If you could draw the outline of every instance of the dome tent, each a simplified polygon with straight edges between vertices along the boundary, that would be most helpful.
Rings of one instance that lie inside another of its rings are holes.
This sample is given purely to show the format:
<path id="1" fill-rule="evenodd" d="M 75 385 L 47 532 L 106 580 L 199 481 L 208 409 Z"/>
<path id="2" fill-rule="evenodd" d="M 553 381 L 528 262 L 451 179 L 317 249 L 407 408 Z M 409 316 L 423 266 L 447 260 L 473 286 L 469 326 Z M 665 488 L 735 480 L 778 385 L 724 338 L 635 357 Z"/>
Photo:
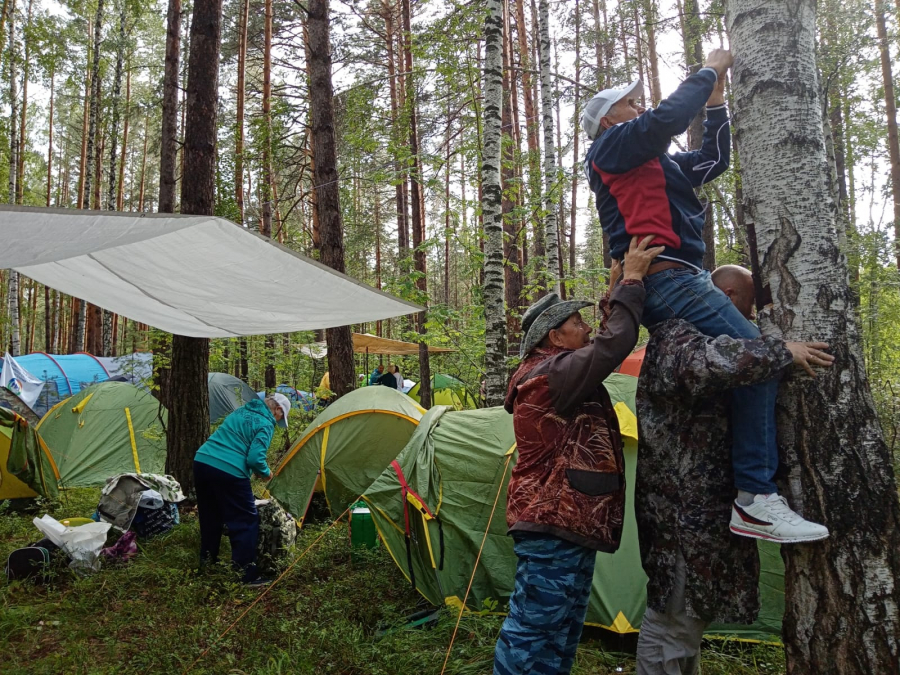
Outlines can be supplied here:
<path id="1" fill-rule="evenodd" d="M 257 398 L 257 394 L 244 382 L 236 377 L 225 373 L 208 373 L 209 409 L 210 424 L 220 423 L 226 416 L 246 403 Z"/>
<path id="2" fill-rule="evenodd" d="M 388 387 L 364 387 L 344 395 L 324 410 L 307 428 L 274 472 L 268 490 L 301 524 L 317 484 L 321 486 L 330 508 L 338 514 L 359 497 L 390 463 L 409 440 L 424 413 L 423 409 L 407 396 Z"/>
<path id="3" fill-rule="evenodd" d="M 58 494 L 59 473 L 48 448 L 43 439 L 23 417 L 6 408 L 0 408 L 0 501 L 7 500 L 32 499 L 40 495 L 54 499 Z"/>
<path id="4" fill-rule="evenodd" d="M 431 377 L 432 391 L 432 405 L 448 405 L 458 410 L 478 408 L 477 400 L 468 390 L 465 384 L 456 378 L 445 374 L 436 374 Z M 420 403 L 420 383 L 416 383 L 409 391 L 408 395 Z"/>
<path id="5" fill-rule="evenodd" d="M 424 597 L 434 604 L 462 605 L 489 519 L 490 525 L 466 605 L 468 611 L 482 611 L 486 601 L 496 601 L 498 611 L 504 611 L 513 587 L 516 563 L 512 539 L 507 536 L 506 513 L 507 485 L 517 457 L 512 417 L 501 408 L 457 411 L 439 405 L 427 412 L 409 443 L 364 495 L 381 538 L 396 564 Z M 626 469 L 626 516 L 620 549 L 613 555 L 597 555 L 586 623 L 621 634 L 637 632 L 646 606 L 646 576 L 642 569 L 634 512 L 635 469 L 638 459 L 635 408 L 636 377 L 615 373 L 604 382 L 616 411 L 623 440 Z M 762 609 L 755 625 L 711 626 L 706 634 L 749 640 L 778 640 L 784 606 L 783 568 L 778 545 L 758 541 L 761 564 L 760 586 Z"/>
<path id="6" fill-rule="evenodd" d="M 85 487 L 102 486 L 110 476 L 127 472 L 164 473 L 166 450 L 165 426 L 167 422 L 167 410 L 149 393 L 125 382 L 104 382 L 84 389 L 78 394 L 59 403 L 44 416 L 37 428 L 49 448 L 59 470 L 61 487 Z"/>

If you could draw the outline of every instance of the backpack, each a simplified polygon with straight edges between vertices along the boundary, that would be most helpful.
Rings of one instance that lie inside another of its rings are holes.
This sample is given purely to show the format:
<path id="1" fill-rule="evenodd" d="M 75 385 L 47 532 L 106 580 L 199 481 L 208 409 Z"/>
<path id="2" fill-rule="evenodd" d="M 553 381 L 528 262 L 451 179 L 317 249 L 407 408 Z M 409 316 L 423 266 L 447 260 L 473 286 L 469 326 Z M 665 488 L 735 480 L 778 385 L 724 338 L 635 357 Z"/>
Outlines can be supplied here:
<path id="1" fill-rule="evenodd" d="M 277 562 L 286 555 L 287 551 L 296 542 L 297 530 L 296 521 L 273 499 L 255 501 L 259 515 L 259 532 L 257 550 L 257 565 L 263 575 L 272 575 L 277 572 Z"/>
<path id="2" fill-rule="evenodd" d="M 52 575 L 52 564 L 66 558 L 61 549 L 50 540 L 45 538 L 26 547 L 17 549 L 11 552 L 7 560 L 5 571 L 8 581 L 22 580 L 31 578 L 40 583 L 47 583 Z"/>

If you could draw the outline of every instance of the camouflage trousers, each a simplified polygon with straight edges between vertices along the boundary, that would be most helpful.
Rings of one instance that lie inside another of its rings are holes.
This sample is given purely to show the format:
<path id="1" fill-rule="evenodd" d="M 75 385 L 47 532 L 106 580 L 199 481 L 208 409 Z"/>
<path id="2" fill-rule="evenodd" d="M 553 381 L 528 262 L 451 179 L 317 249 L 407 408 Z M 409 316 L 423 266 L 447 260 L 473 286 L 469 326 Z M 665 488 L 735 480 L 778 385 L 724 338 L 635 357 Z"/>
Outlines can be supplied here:
<path id="1" fill-rule="evenodd" d="M 510 610 L 501 630 L 495 652 L 494 675 L 566 675 L 571 671 L 583 627 L 592 585 L 596 551 L 548 535 L 515 535 L 514 549 L 518 559 L 514 590 L 510 600 Z"/>

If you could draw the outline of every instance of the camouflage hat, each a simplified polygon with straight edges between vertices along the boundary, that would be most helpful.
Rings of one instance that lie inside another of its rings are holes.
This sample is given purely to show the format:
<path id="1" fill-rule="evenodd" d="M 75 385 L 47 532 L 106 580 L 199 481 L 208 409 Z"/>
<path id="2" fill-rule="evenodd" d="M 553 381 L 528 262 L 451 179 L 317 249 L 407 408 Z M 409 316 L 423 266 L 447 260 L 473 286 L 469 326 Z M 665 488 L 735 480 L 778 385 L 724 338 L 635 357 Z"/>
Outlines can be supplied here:
<path id="1" fill-rule="evenodd" d="M 523 339 L 520 348 L 520 357 L 524 357 L 532 350 L 548 335 L 550 331 L 558 326 L 579 310 L 592 305 L 590 301 L 578 300 L 562 301 L 556 293 L 550 293 L 539 300 L 529 307 L 523 315 L 522 324 Z"/>

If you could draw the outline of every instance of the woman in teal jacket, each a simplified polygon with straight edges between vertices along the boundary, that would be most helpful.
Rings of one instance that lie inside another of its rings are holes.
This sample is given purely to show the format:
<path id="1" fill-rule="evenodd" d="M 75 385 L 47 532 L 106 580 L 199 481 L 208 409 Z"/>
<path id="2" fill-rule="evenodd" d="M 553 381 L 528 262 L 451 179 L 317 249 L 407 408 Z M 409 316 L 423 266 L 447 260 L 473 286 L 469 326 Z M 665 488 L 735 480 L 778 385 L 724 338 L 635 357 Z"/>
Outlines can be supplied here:
<path id="1" fill-rule="evenodd" d="M 232 551 L 232 565 L 243 573 L 242 582 L 251 585 L 261 585 L 268 581 L 260 577 L 256 564 L 256 556 L 259 522 L 250 480 L 253 472 L 267 482 L 272 474 L 266 460 L 267 452 L 274 433 L 275 423 L 286 429 L 290 403 L 284 395 L 276 393 L 263 400 L 251 401 L 229 415 L 196 453 L 193 467 L 201 534 L 200 554 L 201 566 L 217 562 L 223 525 L 227 525 Z"/>

